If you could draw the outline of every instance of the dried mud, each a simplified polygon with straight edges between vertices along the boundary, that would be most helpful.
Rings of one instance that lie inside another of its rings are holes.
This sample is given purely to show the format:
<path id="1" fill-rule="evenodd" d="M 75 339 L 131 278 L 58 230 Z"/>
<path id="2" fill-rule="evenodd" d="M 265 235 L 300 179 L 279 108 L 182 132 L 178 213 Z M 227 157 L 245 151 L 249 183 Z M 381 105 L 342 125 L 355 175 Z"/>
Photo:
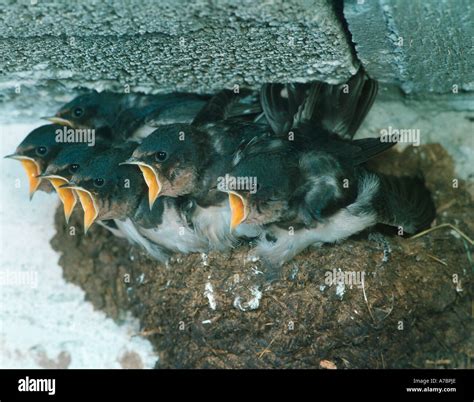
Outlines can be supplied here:
<path id="1" fill-rule="evenodd" d="M 82 233 L 81 211 L 77 211 L 67 227 L 60 209 L 56 214 L 57 233 L 50 243 L 61 253 L 60 262 L 67 280 L 80 286 L 94 306 L 118 321 L 129 311 L 140 320 L 143 335 L 152 342 L 159 356 L 156 368 L 459 368 L 472 367 L 474 352 L 472 305 L 473 264 L 470 244 L 450 228 L 440 228 L 415 239 L 404 238 L 395 234 L 383 234 L 391 249 L 390 255 L 367 231 L 344 242 L 306 251 L 284 266 L 281 279 L 267 288 L 260 288 L 260 262 L 247 258 L 248 248 L 240 248 L 227 255 L 218 254 L 178 256 L 166 267 L 150 259 L 139 249 L 115 237 L 96 224 L 85 237 Z M 402 152 L 390 151 L 374 162 L 378 170 L 398 175 L 422 172 L 435 199 L 438 213 L 433 226 L 449 222 L 473 238 L 473 185 L 459 180 L 457 187 L 451 158 L 439 144 L 416 147 L 411 147 Z M 365 272 L 363 285 L 330 285 L 326 283 L 328 273 L 334 270 Z"/>

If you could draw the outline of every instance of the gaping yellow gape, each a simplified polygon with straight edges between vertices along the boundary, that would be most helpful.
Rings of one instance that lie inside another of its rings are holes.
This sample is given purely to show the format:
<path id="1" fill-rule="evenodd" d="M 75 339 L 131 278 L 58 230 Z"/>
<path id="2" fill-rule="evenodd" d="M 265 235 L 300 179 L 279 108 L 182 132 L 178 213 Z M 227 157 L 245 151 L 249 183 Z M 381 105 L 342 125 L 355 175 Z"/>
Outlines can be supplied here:
<path id="1" fill-rule="evenodd" d="M 30 197 L 32 196 L 39 186 L 42 179 L 35 177 L 40 174 L 40 169 L 38 165 L 34 160 L 30 159 L 21 159 L 20 161 L 27 174 L 29 182 L 29 191 Z"/>
<path id="2" fill-rule="evenodd" d="M 150 209 L 151 209 L 159 194 L 161 189 L 161 186 L 156 174 L 152 168 L 146 165 L 140 164 L 139 167 L 142 172 L 145 181 L 148 187 L 148 196 Z"/>
<path id="3" fill-rule="evenodd" d="M 63 205 L 66 222 L 68 222 L 71 215 L 77 202 L 77 198 L 75 193 L 73 189 L 67 188 L 61 188 L 60 186 L 69 182 L 66 179 L 58 177 L 50 177 L 49 180 L 55 189 Z"/>
<path id="4" fill-rule="evenodd" d="M 243 199 L 240 195 L 233 193 L 229 193 L 229 200 L 231 211 L 231 229 L 233 229 L 245 220 L 247 214 L 245 204 Z"/>
<path id="5" fill-rule="evenodd" d="M 75 188 L 84 211 L 84 230 L 86 234 L 90 227 L 94 222 L 98 215 L 98 209 L 95 204 L 93 196 L 87 191 L 82 189 Z"/>

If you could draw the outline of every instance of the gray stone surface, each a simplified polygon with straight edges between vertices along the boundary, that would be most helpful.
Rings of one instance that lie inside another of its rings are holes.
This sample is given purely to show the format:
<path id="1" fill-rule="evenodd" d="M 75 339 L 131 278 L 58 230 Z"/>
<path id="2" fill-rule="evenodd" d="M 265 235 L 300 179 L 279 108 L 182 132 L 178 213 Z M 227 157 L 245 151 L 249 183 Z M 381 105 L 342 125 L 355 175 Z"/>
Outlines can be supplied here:
<path id="1" fill-rule="evenodd" d="M 474 3 L 470 0 L 441 1 L 437 0 L 418 1 L 414 0 L 346 0 L 344 4 L 344 13 L 359 58 L 371 76 L 380 81 L 400 86 L 405 93 L 447 93 L 457 89 L 459 91 L 474 91 L 474 50 L 473 46 L 474 30 Z"/>
<path id="2" fill-rule="evenodd" d="M 155 92 L 175 90 L 210 92 L 238 84 L 257 87 L 264 81 L 299 81 L 322 80 L 335 83 L 344 81 L 356 71 L 353 51 L 330 0 L 279 0 L 262 2 L 249 0 L 188 1 L 178 0 L 129 0 L 104 2 L 91 0 L 75 1 L 1 1 L 0 26 L 0 84 L 4 88 L 16 83 L 44 85 L 51 80 L 59 80 L 65 87 L 88 86 L 122 90 L 124 85 L 129 85 L 132 90 L 142 90 Z"/>
<path id="3" fill-rule="evenodd" d="M 83 0 L 79 2 L 43 0 L 0 0 L 0 101 L 9 102 L 18 97 L 18 85 L 22 86 L 22 93 L 36 98 L 47 92 L 60 99 L 79 87 L 102 89 L 159 92 L 178 90 L 198 92 L 211 92 L 238 84 L 258 88 L 263 81 L 302 81 L 321 80 L 332 83 L 342 82 L 355 72 L 358 61 L 335 9 L 337 2 L 328 0 L 275 0 L 263 1 L 241 0 L 131 0 L 111 1 Z M 406 94 L 450 94 L 455 87 L 461 93 L 474 91 L 473 5 L 471 0 L 440 1 L 386 0 L 344 0 L 344 13 L 358 57 L 371 75 L 382 83 L 399 86 Z M 455 97 L 453 108 L 469 109 L 466 105 L 472 98 Z"/>

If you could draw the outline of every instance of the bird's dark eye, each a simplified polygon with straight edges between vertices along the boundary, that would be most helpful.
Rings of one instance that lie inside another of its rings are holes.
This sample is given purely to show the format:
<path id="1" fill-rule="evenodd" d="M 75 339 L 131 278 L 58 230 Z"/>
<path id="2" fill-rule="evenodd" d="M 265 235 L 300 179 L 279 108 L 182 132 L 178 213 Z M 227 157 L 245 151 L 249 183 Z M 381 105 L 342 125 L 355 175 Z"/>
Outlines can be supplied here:
<path id="1" fill-rule="evenodd" d="M 94 186 L 97 187 L 101 187 L 105 184 L 105 180 L 102 178 L 96 178 L 94 181 Z"/>
<path id="2" fill-rule="evenodd" d="M 155 157 L 156 161 L 161 162 L 165 161 L 167 158 L 167 153 L 163 151 L 158 151 L 157 153 L 156 151 Z"/>
<path id="3" fill-rule="evenodd" d="M 36 153 L 38 156 L 42 156 L 46 155 L 47 151 L 48 151 L 46 147 L 42 146 L 40 146 L 36 148 Z"/>
<path id="4" fill-rule="evenodd" d="M 71 173 L 73 173 L 77 172 L 78 168 L 79 170 L 79 165 L 77 164 L 73 164 L 69 166 L 69 172 Z"/>
<path id="5" fill-rule="evenodd" d="M 81 117 L 83 115 L 84 111 L 81 107 L 78 107 L 73 110 L 73 113 L 76 118 L 77 117 Z"/>

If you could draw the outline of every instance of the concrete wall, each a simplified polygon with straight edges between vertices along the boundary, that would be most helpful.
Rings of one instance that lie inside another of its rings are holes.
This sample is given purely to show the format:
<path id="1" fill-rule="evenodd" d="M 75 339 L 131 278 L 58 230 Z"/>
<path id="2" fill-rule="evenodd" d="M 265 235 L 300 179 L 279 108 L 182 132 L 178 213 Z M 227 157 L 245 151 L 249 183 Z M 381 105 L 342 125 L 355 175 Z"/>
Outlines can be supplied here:
<path id="1" fill-rule="evenodd" d="M 35 118 L 56 109 L 61 102 L 68 101 L 79 87 L 123 91 L 166 92 L 176 90 L 199 92 L 212 92 L 237 84 L 258 88 L 262 82 L 276 81 L 287 82 L 321 80 L 332 83 L 343 82 L 355 72 L 360 60 L 372 76 L 393 89 L 380 92 L 380 96 L 400 90 L 413 97 L 430 98 L 442 108 L 473 110 L 474 69 L 473 38 L 473 7 L 470 0 L 443 1 L 379 0 L 276 0 L 270 1 L 236 0 L 133 0 L 111 1 L 84 0 L 76 2 L 60 0 L 0 0 L 0 108 L 9 110 L 8 115 L 20 119 Z"/>
<path id="2" fill-rule="evenodd" d="M 473 46 L 474 30 L 474 9 L 472 0 L 439 1 L 435 0 L 420 1 L 412 0 L 346 0 L 344 8 L 344 15 L 347 20 L 358 57 L 372 77 L 384 83 L 397 84 L 407 93 L 422 93 L 426 92 L 443 93 L 474 90 L 474 50 Z"/>
<path id="3" fill-rule="evenodd" d="M 1 2 L 6 11 L 0 14 L 0 50 L 5 56 L 0 63 L 1 80 L 59 80 L 66 84 L 95 84 L 102 81 L 105 86 L 127 85 L 162 91 L 177 89 L 204 92 L 214 91 L 236 83 L 257 87 L 264 81 L 304 81 L 317 79 L 338 82 L 345 80 L 356 71 L 352 48 L 329 0 L 300 0 L 260 2 L 251 0 L 233 1 L 136 0 L 103 2 L 92 0 L 75 1 L 31 1 L 19 5 L 15 2 Z"/>

